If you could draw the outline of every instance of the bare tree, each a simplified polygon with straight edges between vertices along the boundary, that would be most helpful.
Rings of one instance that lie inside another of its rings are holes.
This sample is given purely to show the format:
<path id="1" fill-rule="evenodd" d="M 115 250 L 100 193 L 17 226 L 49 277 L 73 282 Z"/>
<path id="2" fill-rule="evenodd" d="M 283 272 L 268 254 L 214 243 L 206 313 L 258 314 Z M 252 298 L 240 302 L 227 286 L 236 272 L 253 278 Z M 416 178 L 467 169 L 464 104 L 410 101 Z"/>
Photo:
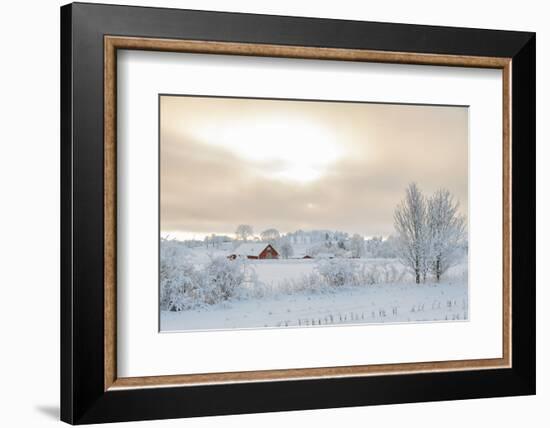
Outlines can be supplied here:
<path id="1" fill-rule="evenodd" d="M 443 274 L 458 261 L 458 255 L 460 248 L 466 237 L 466 222 L 464 217 L 458 212 L 459 204 L 447 189 L 441 189 L 428 199 L 428 210 L 427 223 L 429 236 L 430 250 L 430 270 L 438 282 Z"/>
<path id="2" fill-rule="evenodd" d="M 272 228 L 262 231 L 260 235 L 260 236 L 262 240 L 273 244 L 275 242 L 279 239 L 280 239 L 280 234 L 278 230 L 273 228 Z"/>
<path id="3" fill-rule="evenodd" d="M 416 184 L 417 183 L 411 183 L 406 190 L 406 195 L 404 200 L 400 202 L 394 213 L 394 226 L 397 233 L 397 243 L 396 248 L 398 257 L 403 264 L 412 270 L 417 284 L 426 278 L 429 263 L 427 259 L 428 245 L 427 241 L 428 237 L 426 222 L 427 214 L 426 199 Z"/>
<path id="4" fill-rule="evenodd" d="M 350 246 L 352 257 L 357 258 L 359 258 L 363 256 L 365 252 L 365 243 L 364 239 L 361 235 L 357 234 L 354 234 L 351 239 Z"/>
<path id="5" fill-rule="evenodd" d="M 237 228 L 235 232 L 236 235 L 238 239 L 243 239 L 241 240 L 247 241 L 248 237 L 252 236 L 253 234 L 253 230 L 252 226 L 245 224 L 240 224 Z"/>

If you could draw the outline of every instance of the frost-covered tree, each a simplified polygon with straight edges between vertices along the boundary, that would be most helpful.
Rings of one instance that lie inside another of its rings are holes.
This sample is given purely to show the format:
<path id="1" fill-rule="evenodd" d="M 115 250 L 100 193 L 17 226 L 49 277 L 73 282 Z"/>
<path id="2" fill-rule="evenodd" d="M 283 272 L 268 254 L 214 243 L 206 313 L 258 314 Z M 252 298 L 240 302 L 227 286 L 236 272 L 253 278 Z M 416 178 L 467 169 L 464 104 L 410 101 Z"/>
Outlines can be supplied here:
<path id="1" fill-rule="evenodd" d="M 354 234 L 351 239 L 350 244 L 350 248 L 352 255 L 352 257 L 356 258 L 360 258 L 364 256 L 365 250 L 365 243 L 364 239 L 361 235 L 357 234 Z"/>
<path id="2" fill-rule="evenodd" d="M 417 183 L 411 183 L 406 190 L 405 198 L 400 203 L 397 207 L 394 213 L 394 226 L 397 233 L 396 251 L 398 257 L 402 263 L 412 271 L 417 284 L 425 279 L 429 267 L 428 254 L 429 247 L 428 240 L 428 234 L 426 221 L 427 215 L 427 206 L 426 199 L 416 184 Z"/>
<path id="3" fill-rule="evenodd" d="M 280 234 L 278 230 L 273 228 L 272 228 L 262 231 L 260 235 L 260 236 L 262 240 L 273 244 L 274 243 L 279 239 L 280 239 Z"/>
<path id="4" fill-rule="evenodd" d="M 289 240 L 287 239 L 283 239 L 279 244 L 278 248 L 281 255 L 284 259 L 288 259 L 288 258 L 293 256 L 294 252 L 293 247 Z"/>
<path id="5" fill-rule="evenodd" d="M 447 189 L 440 189 L 428 199 L 428 209 L 427 224 L 430 246 L 430 258 L 429 269 L 438 282 L 442 275 L 452 266 L 457 263 L 460 251 L 463 246 L 466 236 L 466 222 L 464 217 L 458 212 L 459 204 Z"/>
<path id="6" fill-rule="evenodd" d="M 467 248 L 466 227 L 465 218 L 458 212 L 459 204 L 448 190 L 444 189 L 439 190 L 427 199 L 423 195 L 414 182 L 408 187 L 405 198 L 396 209 L 394 216 L 394 225 L 397 232 L 395 243 L 396 253 L 401 262 L 413 272 L 417 283 L 425 279 L 429 271 L 438 282 L 447 270 L 459 261 L 460 252 Z"/>
<path id="7" fill-rule="evenodd" d="M 251 225 L 245 224 L 240 224 L 236 229 L 235 233 L 238 239 L 241 239 L 245 241 L 250 237 L 253 235 L 253 229 Z"/>

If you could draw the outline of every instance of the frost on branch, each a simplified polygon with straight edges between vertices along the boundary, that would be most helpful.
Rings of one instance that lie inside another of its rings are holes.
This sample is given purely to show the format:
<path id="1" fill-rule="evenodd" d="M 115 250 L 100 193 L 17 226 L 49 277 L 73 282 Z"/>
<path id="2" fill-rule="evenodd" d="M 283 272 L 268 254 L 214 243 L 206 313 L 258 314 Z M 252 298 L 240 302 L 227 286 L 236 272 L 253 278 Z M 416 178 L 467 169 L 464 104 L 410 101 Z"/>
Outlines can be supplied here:
<path id="1" fill-rule="evenodd" d="M 243 261 L 231 261 L 224 257 L 214 257 L 203 267 L 195 267 L 188 258 L 187 249 L 177 241 L 171 241 L 164 239 L 161 242 L 160 273 L 160 305 L 162 310 L 171 311 L 180 311 L 217 303 L 227 300 L 234 296 L 244 282 L 244 276 Z"/>
<path id="2" fill-rule="evenodd" d="M 417 284 L 425 280 L 428 269 L 428 237 L 426 221 L 427 215 L 426 199 L 416 184 L 412 183 L 407 187 L 405 199 L 397 206 L 394 215 L 394 226 L 398 236 L 396 248 L 397 254 L 399 259 L 403 265 L 411 270 Z"/>
<path id="3" fill-rule="evenodd" d="M 400 262 L 414 274 L 416 284 L 426 280 L 427 273 L 431 273 L 437 282 L 447 270 L 459 262 L 467 241 L 466 220 L 458 211 L 459 205 L 449 191 L 445 189 L 440 189 L 427 200 L 414 182 L 407 187 L 405 199 L 397 206 L 394 215 L 394 226 L 397 233 L 396 250 Z"/>
<path id="4" fill-rule="evenodd" d="M 274 228 L 269 228 L 260 233 L 260 238 L 261 236 L 262 241 L 267 242 L 273 245 L 279 240 L 281 236 L 278 230 Z"/>
<path id="5" fill-rule="evenodd" d="M 329 285 L 337 287 L 354 284 L 356 279 L 357 265 L 352 261 L 345 259 L 333 259 L 319 262 L 316 269 L 319 274 Z"/>
<path id="6" fill-rule="evenodd" d="M 464 217 L 458 213 L 459 204 L 454 199 L 448 190 L 442 189 L 436 192 L 428 201 L 428 217 L 427 221 L 430 246 L 429 251 L 430 257 L 430 261 L 429 265 L 430 271 L 438 282 L 443 274 L 460 260 L 460 251 L 466 238 L 466 222 Z"/>
<path id="7" fill-rule="evenodd" d="M 243 283 L 245 278 L 243 270 L 242 262 L 239 260 L 232 261 L 222 256 L 214 258 L 205 266 L 203 276 L 204 288 L 207 293 L 207 303 L 215 303 L 226 300 L 234 296 L 236 292 Z"/>
<path id="8" fill-rule="evenodd" d="M 247 224 L 239 224 L 235 231 L 236 238 L 245 241 L 247 241 L 248 238 L 253 236 L 254 232 L 252 226 Z"/>
<path id="9" fill-rule="evenodd" d="M 201 292 L 198 281 L 199 277 L 197 272 L 192 263 L 187 260 L 187 249 L 177 241 L 162 239 L 160 247 L 160 305 L 162 310 L 179 311 L 190 308 L 196 305 L 196 302 L 201 300 Z"/>

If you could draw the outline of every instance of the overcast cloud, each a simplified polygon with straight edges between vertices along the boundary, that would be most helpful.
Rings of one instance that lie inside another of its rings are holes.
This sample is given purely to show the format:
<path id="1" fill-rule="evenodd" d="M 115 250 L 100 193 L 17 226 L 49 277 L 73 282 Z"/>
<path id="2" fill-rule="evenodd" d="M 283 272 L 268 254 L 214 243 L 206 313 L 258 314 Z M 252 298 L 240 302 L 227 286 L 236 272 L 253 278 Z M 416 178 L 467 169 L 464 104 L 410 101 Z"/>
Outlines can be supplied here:
<path id="1" fill-rule="evenodd" d="M 205 233 L 232 234 L 239 223 L 252 224 L 256 233 L 272 227 L 284 232 L 306 229 L 330 229 L 366 235 L 390 235 L 393 230 L 393 209 L 402 198 L 407 184 L 414 181 L 428 194 L 441 187 L 449 189 L 460 201 L 462 213 L 467 213 L 468 193 L 468 109 L 462 107 L 415 106 L 354 103 L 283 101 L 162 96 L 161 101 L 161 231 L 178 236 L 202 238 Z"/>

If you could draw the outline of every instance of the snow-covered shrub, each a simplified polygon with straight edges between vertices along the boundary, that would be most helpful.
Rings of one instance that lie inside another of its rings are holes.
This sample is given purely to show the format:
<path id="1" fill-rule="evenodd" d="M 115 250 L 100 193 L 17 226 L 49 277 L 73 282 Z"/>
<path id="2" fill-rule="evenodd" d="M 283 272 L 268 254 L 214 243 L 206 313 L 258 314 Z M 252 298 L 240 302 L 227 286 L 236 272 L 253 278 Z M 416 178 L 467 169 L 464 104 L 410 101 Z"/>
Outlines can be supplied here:
<path id="1" fill-rule="evenodd" d="M 286 279 L 282 280 L 274 290 L 277 293 L 291 294 L 307 292 L 308 293 L 322 293 L 330 290 L 334 287 L 327 282 L 318 272 L 313 272 L 311 273 L 305 274 L 297 278 Z"/>
<path id="2" fill-rule="evenodd" d="M 402 282 L 407 275 L 407 269 L 398 269 L 396 265 L 391 263 L 382 263 L 381 267 L 383 278 L 383 282 L 388 283 L 397 283 Z"/>
<path id="3" fill-rule="evenodd" d="M 179 311 L 193 307 L 200 301 L 202 292 L 200 288 L 199 275 L 192 263 L 187 258 L 187 249 L 178 242 L 162 239 L 160 247 L 160 306 L 162 310 L 173 311 Z"/>
<path id="4" fill-rule="evenodd" d="M 363 264 L 357 271 L 356 275 L 358 284 L 361 285 L 390 284 L 402 282 L 407 274 L 407 270 L 404 268 L 398 268 L 394 263 L 384 262 L 376 263 Z"/>
<path id="5" fill-rule="evenodd" d="M 161 309 L 172 311 L 181 311 L 185 309 L 189 309 L 197 306 L 202 300 L 203 291 L 200 286 L 199 277 L 198 273 L 192 264 L 183 261 L 178 267 L 176 271 L 173 271 L 174 275 L 161 279 Z"/>
<path id="6" fill-rule="evenodd" d="M 161 310 L 172 311 L 180 311 L 217 303 L 232 298 L 243 284 L 245 278 L 242 260 L 231 261 L 225 257 L 215 257 L 202 267 L 195 266 L 189 258 L 189 250 L 178 241 L 162 239 L 160 249 L 160 304 Z"/>
<path id="7" fill-rule="evenodd" d="M 354 284 L 356 279 L 357 265 L 353 261 L 346 259 L 339 259 L 335 258 L 318 263 L 315 269 L 318 273 L 329 285 L 337 287 Z"/>
<path id="8" fill-rule="evenodd" d="M 245 278 L 241 259 L 230 260 L 223 256 L 219 256 L 212 259 L 204 268 L 202 277 L 204 284 L 203 288 L 206 294 L 206 302 L 211 304 L 226 300 L 234 296 L 239 287 L 243 285 Z"/>
<path id="9" fill-rule="evenodd" d="M 357 273 L 357 283 L 364 285 L 370 285 L 379 284 L 381 281 L 381 272 L 377 264 L 363 264 Z"/>

